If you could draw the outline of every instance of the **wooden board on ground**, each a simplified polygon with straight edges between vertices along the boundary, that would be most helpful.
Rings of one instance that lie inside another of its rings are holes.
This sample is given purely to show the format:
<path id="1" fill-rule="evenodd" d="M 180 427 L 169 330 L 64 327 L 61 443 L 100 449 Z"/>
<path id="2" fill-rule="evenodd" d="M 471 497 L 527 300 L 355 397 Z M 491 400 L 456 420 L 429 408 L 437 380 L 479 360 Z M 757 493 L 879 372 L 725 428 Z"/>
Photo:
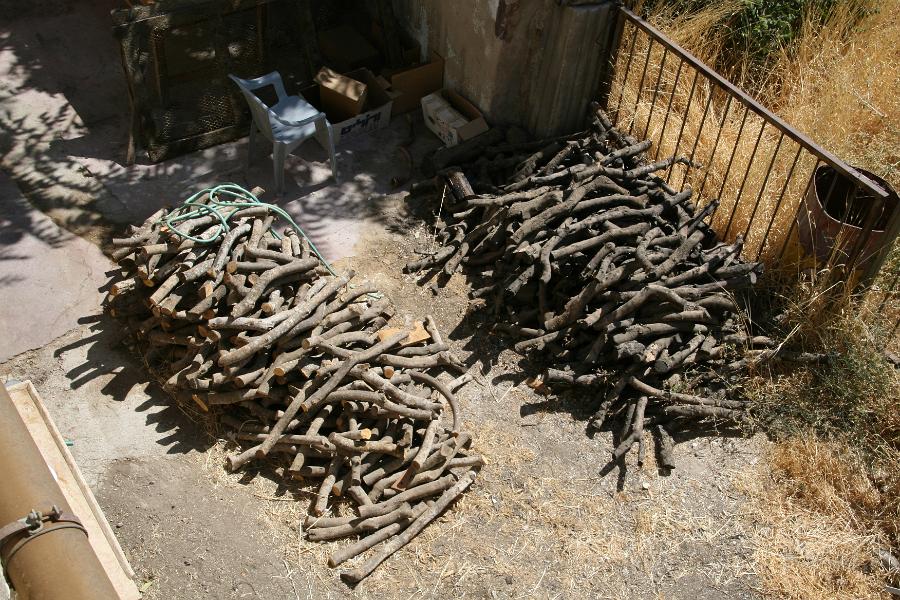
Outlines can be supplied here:
<path id="1" fill-rule="evenodd" d="M 400 345 L 406 346 L 430 339 L 430 334 L 425 330 L 422 321 L 414 321 L 413 328 L 409 335 Z M 383 329 L 378 332 L 378 337 L 380 341 L 384 341 L 404 330 L 398 327 L 396 328 L 387 328 Z"/>
<path id="2" fill-rule="evenodd" d="M 50 468 L 73 512 L 82 522 L 88 533 L 90 543 L 120 598 L 124 600 L 139 600 L 140 594 L 133 580 L 134 573 L 93 494 L 83 478 L 79 469 L 32 383 L 26 381 L 7 386 L 7 391 L 47 464 Z"/>

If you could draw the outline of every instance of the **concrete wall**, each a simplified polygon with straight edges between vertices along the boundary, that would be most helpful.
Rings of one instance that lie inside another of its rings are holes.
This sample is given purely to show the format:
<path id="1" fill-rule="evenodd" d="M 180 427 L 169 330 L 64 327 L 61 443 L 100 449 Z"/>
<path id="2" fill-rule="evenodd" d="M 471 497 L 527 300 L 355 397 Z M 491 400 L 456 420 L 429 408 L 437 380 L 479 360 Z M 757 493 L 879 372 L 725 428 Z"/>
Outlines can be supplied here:
<path id="1" fill-rule="evenodd" d="M 395 11 L 410 32 L 420 43 L 424 50 L 435 50 L 446 59 L 445 85 L 462 93 L 483 111 L 490 122 L 521 125 L 537 135 L 550 135 L 572 131 L 584 125 L 588 102 L 596 98 L 603 67 L 608 61 L 607 50 L 612 4 L 606 3 L 588 6 L 562 7 L 554 0 L 395 0 Z"/>

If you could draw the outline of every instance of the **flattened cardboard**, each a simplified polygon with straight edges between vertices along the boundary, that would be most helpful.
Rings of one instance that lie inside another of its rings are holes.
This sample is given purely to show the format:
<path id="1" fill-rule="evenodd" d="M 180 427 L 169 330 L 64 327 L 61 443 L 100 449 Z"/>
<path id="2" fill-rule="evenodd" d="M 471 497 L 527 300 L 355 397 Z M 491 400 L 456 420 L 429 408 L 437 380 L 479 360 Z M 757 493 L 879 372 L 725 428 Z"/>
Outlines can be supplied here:
<path id="1" fill-rule="evenodd" d="M 347 76 L 339 74 L 326 67 L 322 67 L 315 77 L 315 81 L 319 83 L 321 100 L 327 112 L 343 120 L 362 113 L 366 100 L 368 91 L 366 84 Z"/>

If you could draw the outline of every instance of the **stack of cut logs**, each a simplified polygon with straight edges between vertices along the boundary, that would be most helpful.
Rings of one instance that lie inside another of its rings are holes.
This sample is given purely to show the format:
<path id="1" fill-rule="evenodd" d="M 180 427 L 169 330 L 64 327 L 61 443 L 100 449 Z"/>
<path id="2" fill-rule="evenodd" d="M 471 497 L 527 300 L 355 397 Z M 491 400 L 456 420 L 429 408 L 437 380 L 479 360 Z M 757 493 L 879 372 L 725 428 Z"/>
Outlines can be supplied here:
<path id="1" fill-rule="evenodd" d="M 252 460 L 274 455 L 285 456 L 286 475 L 319 481 L 318 494 L 304 528 L 311 541 L 359 536 L 359 541 L 336 552 L 328 562 L 333 567 L 381 543 L 369 560 L 341 575 L 350 582 L 359 581 L 418 533 L 469 486 L 484 459 L 468 451 L 472 438 L 462 430 L 454 389 L 467 379 L 438 379 L 449 369 L 465 371 L 443 340 L 431 316 L 408 327 L 387 327 L 394 308 L 369 283 L 351 285 L 352 271 L 339 276 L 328 275 L 303 238 L 289 228 L 282 237 L 272 231 L 273 218 L 266 204 L 238 210 L 229 217 L 227 232 L 219 229 L 218 217 L 210 213 L 174 224 L 177 232 L 164 224 L 165 210 L 153 215 L 127 238 L 113 240 L 121 273 L 110 285 L 107 310 L 126 323 L 151 369 L 166 391 L 215 414 L 231 437 L 247 449 L 226 459 L 232 471 Z M 338 498 L 350 498 L 358 507 L 352 516 L 323 516 Z M 447 406 L 453 418 L 441 420 Z"/>
<path id="2" fill-rule="evenodd" d="M 773 345 L 768 338 L 747 336 L 737 314 L 735 293 L 753 285 L 762 266 L 741 260 L 742 241 L 721 244 L 704 220 L 716 209 L 716 201 L 698 210 L 691 200 L 691 189 L 676 192 L 658 174 L 684 158 L 649 162 L 642 157 L 652 144 L 617 132 L 605 114 L 598 110 L 589 130 L 571 136 L 528 143 L 452 149 L 458 165 L 442 169 L 435 181 L 446 196 L 438 220 L 439 250 L 407 265 L 408 272 L 427 271 L 444 278 L 462 268 L 475 281 L 473 295 L 499 315 L 497 329 L 518 338 L 515 350 L 534 353 L 551 366 L 535 385 L 556 384 L 578 385 L 591 412 L 590 427 L 610 427 L 618 436 L 612 458 L 618 461 L 636 444 L 640 462 L 644 457 L 644 431 L 655 434 L 662 464 L 671 468 L 671 432 L 698 418 L 737 420 L 745 408 L 741 400 L 724 398 L 721 377 L 774 350 L 752 350 Z M 738 349 L 751 351 L 738 360 Z"/>

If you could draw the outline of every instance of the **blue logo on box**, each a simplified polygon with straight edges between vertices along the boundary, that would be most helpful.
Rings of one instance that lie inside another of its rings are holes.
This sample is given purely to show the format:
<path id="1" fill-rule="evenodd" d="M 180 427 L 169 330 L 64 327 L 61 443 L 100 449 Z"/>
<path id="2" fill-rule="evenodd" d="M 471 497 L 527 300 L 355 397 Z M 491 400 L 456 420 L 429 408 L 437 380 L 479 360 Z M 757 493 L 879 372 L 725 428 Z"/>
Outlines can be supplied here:
<path id="1" fill-rule="evenodd" d="M 380 111 L 359 116 L 354 122 L 344 126 L 341 130 L 341 134 L 342 136 L 346 135 L 355 129 L 362 129 L 364 130 L 369 128 L 370 122 L 374 127 L 380 120 L 381 115 Z"/>

